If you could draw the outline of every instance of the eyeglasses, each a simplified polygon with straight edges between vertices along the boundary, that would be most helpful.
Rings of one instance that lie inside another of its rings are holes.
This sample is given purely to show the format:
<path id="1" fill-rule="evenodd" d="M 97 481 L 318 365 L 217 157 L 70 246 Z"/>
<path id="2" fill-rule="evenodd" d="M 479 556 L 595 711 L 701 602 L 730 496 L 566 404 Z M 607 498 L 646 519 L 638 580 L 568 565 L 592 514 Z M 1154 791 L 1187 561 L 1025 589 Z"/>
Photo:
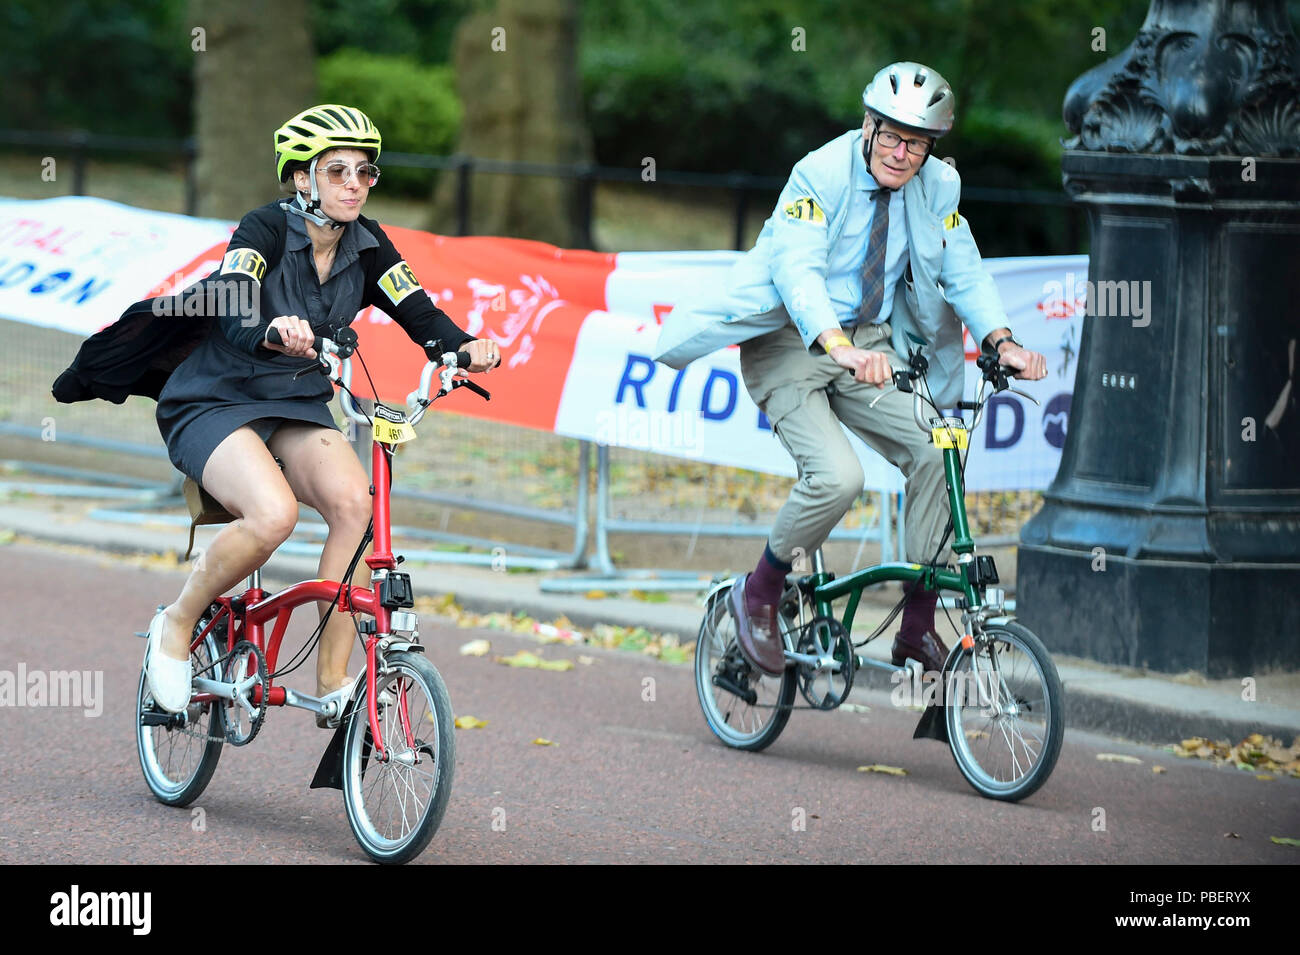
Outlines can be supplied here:
<path id="1" fill-rule="evenodd" d="M 354 168 L 342 162 L 333 162 L 320 169 L 325 175 L 329 183 L 335 185 L 343 185 L 349 182 L 355 176 L 360 184 L 369 187 L 376 185 L 380 175 L 380 169 L 372 163 L 363 163 Z"/>
<path id="2" fill-rule="evenodd" d="M 896 133 L 889 131 L 879 130 L 876 139 L 880 146 L 888 150 L 896 149 L 900 142 L 906 142 L 906 152 L 916 156 L 925 156 L 933 144 L 929 139 L 904 139 Z"/>

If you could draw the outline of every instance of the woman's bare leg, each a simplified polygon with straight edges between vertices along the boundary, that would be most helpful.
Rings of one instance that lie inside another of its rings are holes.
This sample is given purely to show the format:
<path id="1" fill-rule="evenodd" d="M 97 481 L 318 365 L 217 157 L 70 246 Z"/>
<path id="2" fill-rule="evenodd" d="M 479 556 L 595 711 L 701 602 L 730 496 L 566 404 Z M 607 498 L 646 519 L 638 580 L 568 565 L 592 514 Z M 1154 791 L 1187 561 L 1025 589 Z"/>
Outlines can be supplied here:
<path id="1" fill-rule="evenodd" d="M 319 564 L 319 577 L 328 580 L 341 580 L 368 526 L 372 511 L 368 477 L 356 454 L 342 434 L 337 431 L 312 425 L 284 424 L 270 438 L 270 447 L 284 464 L 284 476 L 297 498 L 320 512 L 329 528 Z M 318 696 L 337 689 L 349 680 L 348 663 L 355 637 L 355 628 L 350 615 L 335 611 L 326 623 L 318 650 L 317 672 Z M 361 559 L 354 582 L 364 587 L 369 585 L 368 569 Z M 323 617 L 329 605 L 320 601 L 319 608 Z"/>
<path id="2" fill-rule="evenodd" d="M 244 427 L 231 434 L 213 451 L 202 473 L 202 487 L 238 518 L 223 528 L 200 557 L 176 601 L 165 609 L 168 622 L 161 645 L 164 655 L 187 660 L 193 627 L 212 601 L 260 566 L 291 533 L 299 512 L 293 493 L 263 441 L 250 428 Z"/>

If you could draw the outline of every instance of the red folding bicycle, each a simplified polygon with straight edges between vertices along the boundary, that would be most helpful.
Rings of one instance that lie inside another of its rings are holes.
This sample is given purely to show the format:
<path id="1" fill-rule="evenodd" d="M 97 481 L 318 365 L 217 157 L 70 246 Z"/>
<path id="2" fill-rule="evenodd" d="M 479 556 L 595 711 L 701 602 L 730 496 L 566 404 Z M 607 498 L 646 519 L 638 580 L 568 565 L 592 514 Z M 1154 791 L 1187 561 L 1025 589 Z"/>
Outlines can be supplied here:
<path id="1" fill-rule="evenodd" d="M 217 599 L 195 626 L 191 648 L 194 677 L 191 700 L 183 713 L 171 714 L 154 705 L 142 667 L 138 691 L 137 748 L 146 783 L 159 801 L 172 806 L 187 806 L 201 794 L 214 774 L 224 744 L 243 746 L 255 739 L 270 706 L 295 707 L 340 720 L 311 786 L 341 788 L 349 825 L 365 852 L 378 863 L 405 863 L 424 849 L 440 825 L 451 791 L 455 758 L 453 715 L 445 684 L 420 645 L 410 576 L 397 570 L 402 559 L 392 553 L 389 504 L 394 447 L 415 438 L 414 427 L 432 402 L 463 386 L 488 399 L 486 390 L 455 372 L 471 364 L 467 352 L 447 353 L 424 367 L 418 389 L 408 397 L 409 413 L 376 402 L 373 419 L 359 411 L 349 390 L 356 333 L 346 327 L 336 334 L 339 341 L 315 340 L 322 370 L 339 388 L 339 400 L 347 419 L 371 427 L 373 519 L 344 577 L 349 581 L 372 536 L 375 550 L 365 561 L 371 572 L 371 589 L 325 580 L 300 581 L 273 595 L 262 587 L 260 568 L 253 572 L 243 593 Z M 311 652 L 327 619 L 284 669 L 276 669 L 280 645 L 294 609 L 323 601 L 353 616 L 365 655 L 365 679 L 358 680 L 351 700 L 336 705 L 274 683 Z M 439 391 L 429 396 L 434 371 L 439 369 Z"/>

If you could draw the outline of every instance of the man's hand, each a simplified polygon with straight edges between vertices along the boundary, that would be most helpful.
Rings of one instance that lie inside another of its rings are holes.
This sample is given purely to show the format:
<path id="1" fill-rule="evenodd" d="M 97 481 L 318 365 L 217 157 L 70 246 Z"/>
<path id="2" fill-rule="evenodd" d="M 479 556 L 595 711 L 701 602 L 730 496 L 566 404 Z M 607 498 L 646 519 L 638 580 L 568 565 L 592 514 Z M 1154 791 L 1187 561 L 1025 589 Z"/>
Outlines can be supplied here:
<path id="1" fill-rule="evenodd" d="M 881 352 L 861 349 L 851 346 L 840 345 L 831 349 L 829 353 L 833 361 L 840 366 L 853 372 L 856 380 L 879 387 L 883 387 L 892 381 L 892 369 L 885 354 Z"/>
<path id="2" fill-rule="evenodd" d="M 999 347 L 998 359 L 1000 364 L 1017 370 L 1013 377 L 1024 380 L 1040 380 L 1046 377 L 1046 359 L 1043 354 L 1031 351 L 1008 341 Z"/>
<path id="3" fill-rule="evenodd" d="M 841 329 L 831 329 L 823 332 L 818 336 L 818 342 L 837 365 L 853 372 L 856 380 L 881 387 L 892 381 L 892 369 L 885 354 L 881 352 L 870 351 L 854 347 Z"/>

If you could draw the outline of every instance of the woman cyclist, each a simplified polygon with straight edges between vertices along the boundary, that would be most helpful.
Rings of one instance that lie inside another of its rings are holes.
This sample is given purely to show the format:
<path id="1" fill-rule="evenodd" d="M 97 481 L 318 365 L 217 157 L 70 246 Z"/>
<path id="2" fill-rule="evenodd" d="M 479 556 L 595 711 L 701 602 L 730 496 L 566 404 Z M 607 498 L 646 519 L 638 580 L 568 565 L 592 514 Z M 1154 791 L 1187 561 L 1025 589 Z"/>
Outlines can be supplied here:
<path id="1" fill-rule="evenodd" d="M 243 217 L 228 246 L 217 277 L 224 285 L 210 335 L 172 372 L 159 396 L 157 419 L 172 461 L 237 518 L 217 534 L 174 602 L 156 615 L 150 625 L 147 678 L 155 702 L 166 711 L 182 712 L 190 697 L 189 645 L 194 626 L 212 601 L 265 562 L 294 529 L 300 501 L 318 510 L 330 528 L 318 566 L 321 579 L 341 580 L 371 518 L 370 482 L 356 454 L 335 425 L 328 406 L 333 391 L 325 376 L 314 372 L 313 336 L 332 337 L 368 305 L 379 305 L 420 345 L 439 339 L 446 350 L 464 349 L 471 357 L 470 372 L 485 372 L 500 363 L 499 347 L 490 340 L 474 340 L 435 307 L 382 229 L 360 213 L 379 176 L 380 133 L 363 112 L 347 106 L 321 105 L 297 114 L 274 134 L 280 183 L 292 183 L 292 199 L 266 204 Z M 323 628 L 317 664 L 317 695 L 342 707 L 353 688 L 346 671 L 355 629 L 349 616 L 335 611 Z M 268 342 L 268 330 L 277 329 L 282 344 Z"/>

